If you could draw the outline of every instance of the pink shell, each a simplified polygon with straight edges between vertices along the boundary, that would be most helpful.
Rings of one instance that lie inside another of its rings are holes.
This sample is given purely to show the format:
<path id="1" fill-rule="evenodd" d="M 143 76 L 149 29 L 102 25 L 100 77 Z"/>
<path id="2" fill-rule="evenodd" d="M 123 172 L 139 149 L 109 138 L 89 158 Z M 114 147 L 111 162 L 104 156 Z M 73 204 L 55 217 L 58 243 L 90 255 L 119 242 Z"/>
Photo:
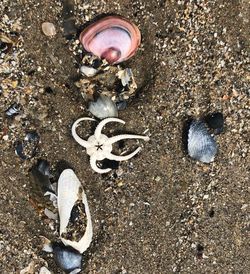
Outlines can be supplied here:
<path id="1" fill-rule="evenodd" d="M 105 59 L 111 64 L 116 64 L 124 61 L 128 59 L 134 55 L 141 41 L 141 35 L 139 29 L 135 25 L 124 18 L 119 16 L 109 16 L 95 22 L 82 31 L 79 39 L 86 51 L 90 52 L 95 55 L 101 58 Z"/>

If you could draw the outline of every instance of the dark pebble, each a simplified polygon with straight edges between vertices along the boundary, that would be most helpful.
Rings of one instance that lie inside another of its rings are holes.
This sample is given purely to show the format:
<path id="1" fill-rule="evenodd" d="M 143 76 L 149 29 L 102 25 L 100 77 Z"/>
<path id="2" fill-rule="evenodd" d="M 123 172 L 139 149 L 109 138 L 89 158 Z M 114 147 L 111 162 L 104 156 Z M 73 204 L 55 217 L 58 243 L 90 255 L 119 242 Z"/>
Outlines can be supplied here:
<path id="1" fill-rule="evenodd" d="M 127 108 L 127 101 L 120 101 L 116 103 L 116 104 L 118 111 L 121 110 L 123 110 Z"/>

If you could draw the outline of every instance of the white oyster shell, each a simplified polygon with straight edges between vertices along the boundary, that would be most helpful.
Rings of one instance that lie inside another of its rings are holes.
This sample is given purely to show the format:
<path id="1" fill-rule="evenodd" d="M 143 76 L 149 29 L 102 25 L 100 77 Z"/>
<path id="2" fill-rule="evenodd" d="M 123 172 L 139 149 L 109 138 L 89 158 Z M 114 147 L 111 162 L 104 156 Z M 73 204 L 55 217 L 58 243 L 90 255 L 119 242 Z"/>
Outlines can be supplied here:
<path id="1" fill-rule="evenodd" d="M 65 169 L 61 174 L 59 178 L 58 185 L 58 208 L 60 220 L 60 237 L 62 241 L 66 246 L 70 246 L 82 253 L 89 247 L 92 240 L 93 231 L 90 212 L 86 196 L 82 188 L 79 180 L 72 169 Z M 67 226 L 69 223 L 71 212 L 74 206 L 76 201 L 79 200 L 79 196 L 80 195 L 83 203 L 87 220 L 86 227 L 82 227 L 85 231 L 85 232 L 82 238 L 78 241 L 72 241 L 63 237 L 62 234 L 67 232 Z"/>
<path id="2" fill-rule="evenodd" d="M 192 122 L 189 129 L 188 136 L 188 152 L 191 157 L 195 159 L 205 163 L 209 163 L 213 161 L 215 156 L 217 152 L 217 145 L 214 139 L 209 133 L 205 125 L 202 121 L 192 121 Z"/>

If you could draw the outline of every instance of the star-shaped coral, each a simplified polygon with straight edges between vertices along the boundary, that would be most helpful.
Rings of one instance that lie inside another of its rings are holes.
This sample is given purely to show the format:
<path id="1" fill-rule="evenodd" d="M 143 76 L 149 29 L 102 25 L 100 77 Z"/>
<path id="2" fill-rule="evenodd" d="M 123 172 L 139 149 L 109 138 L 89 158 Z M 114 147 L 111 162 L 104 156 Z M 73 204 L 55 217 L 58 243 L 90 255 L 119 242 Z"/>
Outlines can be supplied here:
<path id="1" fill-rule="evenodd" d="M 126 123 L 122 120 L 117 118 L 107 118 L 101 121 L 97 126 L 93 135 L 90 136 L 87 141 L 80 138 L 76 132 L 76 129 L 81 121 L 87 121 L 85 120 L 94 121 L 96 120 L 91 118 L 83 117 L 74 122 L 72 129 L 72 135 L 75 140 L 82 146 L 86 148 L 87 153 L 90 157 L 90 164 L 93 170 L 99 173 L 105 173 L 111 171 L 111 168 L 102 169 L 97 166 L 96 161 L 100 161 L 106 159 L 118 161 L 122 161 L 127 160 L 131 158 L 138 153 L 141 149 L 139 146 L 136 150 L 129 154 L 124 156 L 120 156 L 112 154 L 112 144 L 118 141 L 126 139 L 142 139 L 148 141 L 150 137 L 146 136 L 127 134 L 123 134 L 111 137 L 110 138 L 103 134 L 102 135 L 102 130 L 105 125 L 110 122 L 118 122 L 124 124 Z"/>

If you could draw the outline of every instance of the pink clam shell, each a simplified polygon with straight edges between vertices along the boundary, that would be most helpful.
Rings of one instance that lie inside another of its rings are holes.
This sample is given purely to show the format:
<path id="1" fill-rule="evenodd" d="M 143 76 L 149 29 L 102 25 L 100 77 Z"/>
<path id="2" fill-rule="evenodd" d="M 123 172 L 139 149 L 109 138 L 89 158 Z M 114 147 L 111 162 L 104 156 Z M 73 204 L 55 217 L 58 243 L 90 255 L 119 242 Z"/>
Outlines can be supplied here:
<path id="1" fill-rule="evenodd" d="M 95 55 L 101 58 L 105 58 L 110 64 L 116 64 L 124 61 L 128 59 L 134 55 L 140 44 L 141 40 L 141 35 L 139 30 L 136 25 L 135 25 L 124 18 L 119 16 L 109 16 L 95 22 L 82 31 L 79 39 L 86 51 L 90 52 Z"/>

